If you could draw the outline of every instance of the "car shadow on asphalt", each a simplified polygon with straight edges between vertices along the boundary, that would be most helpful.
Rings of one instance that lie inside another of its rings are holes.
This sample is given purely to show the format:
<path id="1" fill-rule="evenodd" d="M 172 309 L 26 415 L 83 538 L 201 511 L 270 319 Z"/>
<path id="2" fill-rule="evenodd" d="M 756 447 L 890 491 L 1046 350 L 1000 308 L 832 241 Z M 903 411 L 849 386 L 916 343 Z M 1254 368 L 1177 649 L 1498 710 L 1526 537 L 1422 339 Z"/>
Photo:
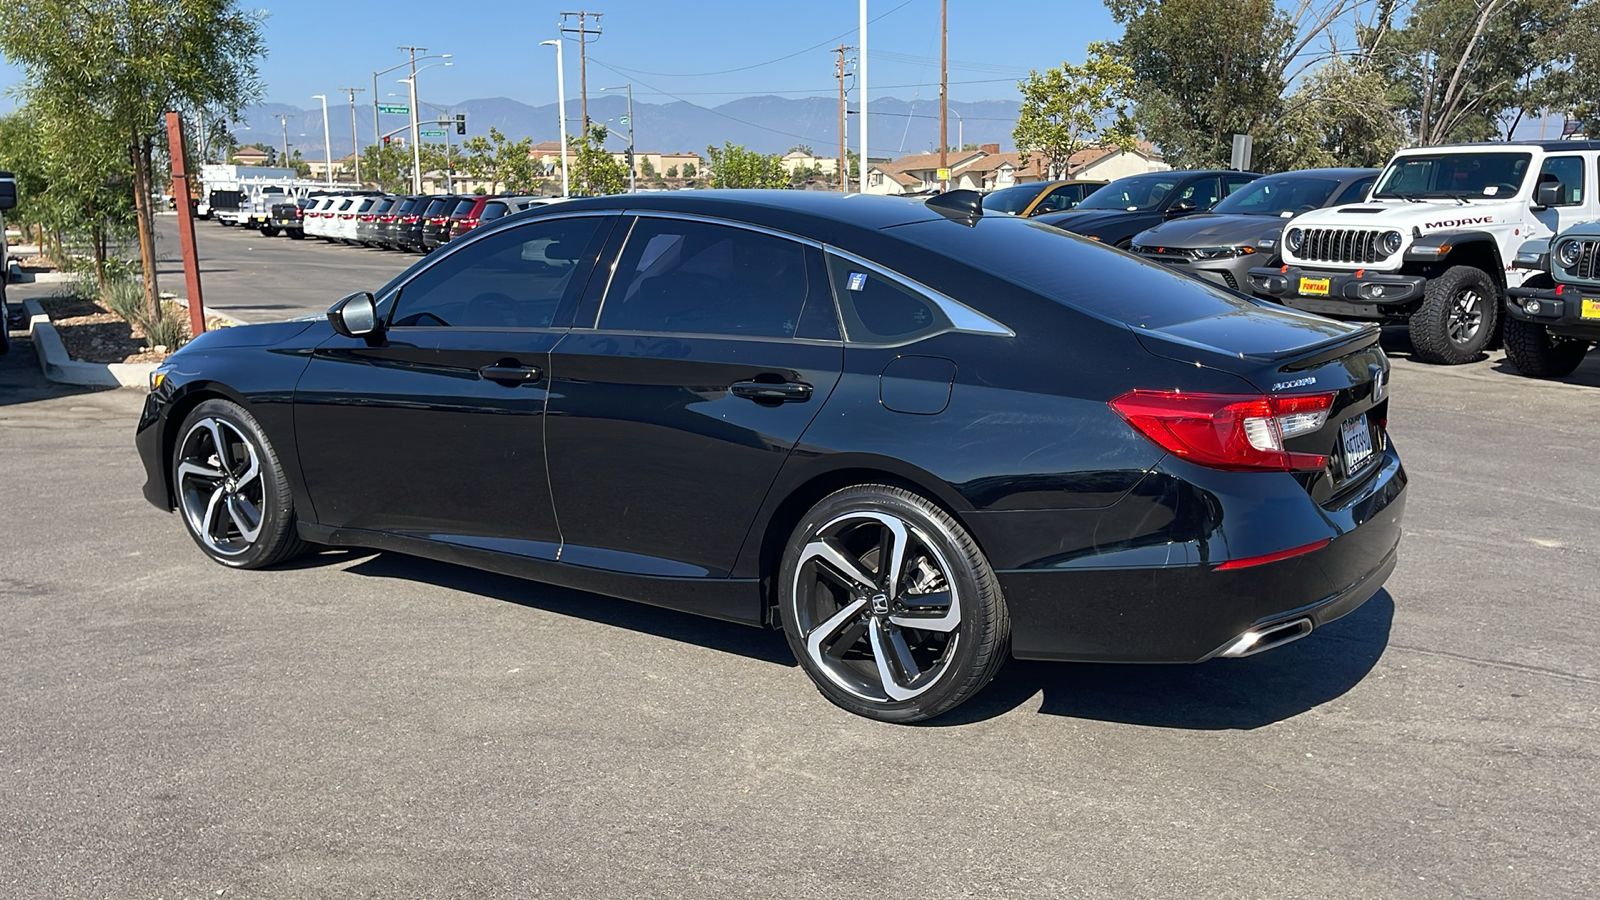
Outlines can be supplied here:
<path id="1" fill-rule="evenodd" d="M 930 727 L 960 725 L 998 717 L 1043 692 L 1040 714 L 1167 728 L 1206 730 L 1249 730 L 1286 720 L 1338 698 L 1364 679 L 1387 648 L 1394 611 L 1393 598 L 1382 589 L 1373 598 L 1347 616 L 1294 643 L 1245 659 L 1219 659 L 1195 665 L 1121 665 L 1011 661 L 982 693 L 952 713 L 927 723 Z"/>
<path id="2" fill-rule="evenodd" d="M 11 348 L 9 353 L 0 357 L 0 406 L 20 404 L 56 398 L 114 391 L 119 388 L 108 386 L 88 386 L 51 382 L 44 377 L 31 338 L 24 331 L 13 331 L 11 335 Z"/>
<path id="3" fill-rule="evenodd" d="M 392 552 L 365 554 L 358 550 L 356 554 L 368 556 L 345 570 L 366 577 L 389 578 L 420 582 L 568 616 L 788 667 L 797 666 L 781 632 L 712 619 L 696 615 L 466 567 Z M 349 558 L 302 557 L 308 565 L 333 564 Z"/>

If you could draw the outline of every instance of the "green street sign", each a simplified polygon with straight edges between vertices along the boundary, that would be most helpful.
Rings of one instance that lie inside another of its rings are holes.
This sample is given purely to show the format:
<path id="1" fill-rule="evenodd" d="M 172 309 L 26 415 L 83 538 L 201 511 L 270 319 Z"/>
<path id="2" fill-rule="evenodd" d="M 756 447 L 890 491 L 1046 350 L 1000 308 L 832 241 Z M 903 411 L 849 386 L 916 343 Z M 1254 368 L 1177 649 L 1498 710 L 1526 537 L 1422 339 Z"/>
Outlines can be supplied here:
<path id="1" fill-rule="evenodd" d="M 409 106 L 384 105 L 380 104 L 378 108 L 380 113 L 387 114 L 409 114 L 410 110 Z"/>
<path id="2" fill-rule="evenodd" d="M 629 124 L 631 118 L 627 116 L 620 117 L 620 124 L 625 125 Z"/>
<path id="3" fill-rule="evenodd" d="M 446 133 L 441 130 L 420 130 L 420 135 L 424 137 L 443 137 Z"/>

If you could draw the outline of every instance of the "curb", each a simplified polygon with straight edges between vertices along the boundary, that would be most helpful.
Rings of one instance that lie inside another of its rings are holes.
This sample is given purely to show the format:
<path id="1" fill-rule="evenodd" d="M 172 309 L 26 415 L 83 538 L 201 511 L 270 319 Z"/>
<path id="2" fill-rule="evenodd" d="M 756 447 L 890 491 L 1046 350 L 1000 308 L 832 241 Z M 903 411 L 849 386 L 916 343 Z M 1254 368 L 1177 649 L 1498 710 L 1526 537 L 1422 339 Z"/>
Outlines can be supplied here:
<path id="1" fill-rule="evenodd" d="M 49 380 L 61 383 L 96 386 L 148 388 L 150 374 L 157 366 L 153 363 L 132 364 L 124 363 L 103 364 L 75 361 L 70 358 L 59 335 L 37 300 L 29 299 L 24 302 L 29 316 L 29 332 L 44 376 Z"/>
<path id="2" fill-rule="evenodd" d="M 41 284 L 66 283 L 74 279 L 73 274 L 62 272 L 52 272 L 32 273 L 18 270 L 14 268 L 10 283 L 19 284 L 37 283 Z"/>

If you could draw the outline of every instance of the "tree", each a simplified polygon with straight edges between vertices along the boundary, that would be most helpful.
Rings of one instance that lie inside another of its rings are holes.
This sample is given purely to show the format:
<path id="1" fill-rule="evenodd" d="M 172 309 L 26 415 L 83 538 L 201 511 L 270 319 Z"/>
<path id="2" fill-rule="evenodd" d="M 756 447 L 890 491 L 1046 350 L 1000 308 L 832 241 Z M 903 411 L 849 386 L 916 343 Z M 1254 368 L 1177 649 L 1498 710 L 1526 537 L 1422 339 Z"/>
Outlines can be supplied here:
<path id="1" fill-rule="evenodd" d="M 305 178 L 309 176 L 312 168 L 309 162 L 303 159 L 300 149 L 295 149 L 291 154 L 286 167 L 292 167 L 295 171 L 297 177 L 301 178 Z"/>
<path id="2" fill-rule="evenodd" d="M 796 144 L 790 148 L 787 152 L 792 154 L 797 152 L 809 157 L 814 157 L 815 155 L 811 146 L 806 144 Z"/>
<path id="3" fill-rule="evenodd" d="M 686 162 L 683 167 L 682 172 L 683 177 L 687 179 L 692 179 L 696 178 L 698 174 L 696 164 L 692 162 Z"/>
<path id="4" fill-rule="evenodd" d="M 654 179 L 657 174 L 653 165 L 648 157 L 641 157 L 639 167 L 639 171 L 640 177 L 647 179 Z"/>
<path id="5" fill-rule="evenodd" d="M 679 174 L 677 165 L 673 165 L 666 170 L 665 175 L 668 178 L 677 178 Z"/>
<path id="6" fill-rule="evenodd" d="M 789 175 L 782 165 L 781 157 L 774 155 L 765 155 L 747 149 L 743 146 L 725 142 L 723 149 L 707 146 L 712 186 L 719 188 L 783 188 L 788 186 Z"/>
<path id="7" fill-rule="evenodd" d="M 1018 85 L 1023 97 L 1018 123 L 1012 134 L 1025 166 L 1033 153 L 1041 157 L 1049 179 L 1069 176 L 1072 155 L 1094 146 L 1114 145 L 1128 152 L 1137 146 L 1137 133 L 1128 111 L 1133 83 L 1133 69 L 1117 58 L 1111 44 L 1098 42 L 1090 45 L 1088 58 L 1082 67 L 1066 63 L 1040 74 L 1036 69 Z"/>
<path id="8" fill-rule="evenodd" d="M 1565 26 L 1548 32 L 1541 38 L 1540 51 L 1549 62 L 1549 71 L 1528 98 L 1529 104 L 1564 111 L 1590 136 L 1600 134 L 1600 41 L 1594 37 L 1600 33 L 1600 2 L 1589 0 L 1577 5 Z"/>
<path id="9" fill-rule="evenodd" d="M 492 125 L 486 138 L 481 135 L 472 137 L 461 146 L 467 155 L 464 161 L 465 171 L 476 180 L 488 182 L 492 193 L 498 193 L 502 183 L 508 191 L 528 191 L 534 187 L 538 163 L 531 158 L 532 138 L 513 141 Z"/>
<path id="10" fill-rule="evenodd" d="M 1545 97 L 1545 76 L 1553 70 L 1566 50 L 1577 52 L 1596 43 L 1592 30 L 1576 41 L 1570 38 L 1585 21 L 1593 28 L 1593 11 L 1584 11 L 1572 0 L 1419 0 L 1410 9 L 1404 25 L 1387 36 L 1387 46 L 1375 47 L 1374 58 L 1382 63 L 1395 86 L 1395 100 L 1405 114 L 1416 143 L 1426 145 L 1497 138 L 1511 133 L 1527 107 L 1537 107 Z"/>
<path id="11" fill-rule="evenodd" d="M 131 161 L 133 201 L 136 207 L 147 305 L 153 323 L 161 318 L 154 240 L 152 193 L 155 185 L 154 156 L 166 111 L 175 110 L 212 119 L 236 119 L 243 106 L 261 96 L 256 64 L 265 51 L 260 14 L 236 9 L 235 0 L 101 0 L 88 7 L 80 0 L 10 0 L 0 7 L 0 51 L 23 70 L 22 93 L 32 108 L 63 123 L 63 133 L 88 142 L 92 136 L 115 135 Z"/>
<path id="12" fill-rule="evenodd" d="M 1115 20 L 1126 28 L 1115 50 L 1134 72 L 1134 119 L 1173 165 L 1183 168 L 1227 165 L 1231 155 L 1231 134 L 1242 133 L 1254 136 L 1258 156 L 1269 155 L 1286 88 L 1321 57 L 1306 53 L 1313 42 L 1332 35 L 1333 24 L 1368 0 L 1309 0 L 1295 4 L 1290 14 L 1272 0 L 1105 0 Z"/>
<path id="13" fill-rule="evenodd" d="M 581 137 L 568 137 L 568 143 L 574 154 L 571 176 L 581 187 L 586 196 L 594 196 L 625 193 L 628 185 L 628 168 L 603 148 L 608 132 L 603 124 L 591 124 L 587 132 Z"/>
<path id="14" fill-rule="evenodd" d="M 378 186 L 382 190 L 393 193 L 409 191 L 411 182 L 410 173 L 412 162 L 411 154 L 400 146 L 380 144 L 365 147 L 361 157 L 362 179 Z"/>
<path id="15" fill-rule="evenodd" d="M 1404 118 L 1388 97 L 1393 85 L 1385 73 L 1358 60 L 1335 58 L 1307 77 L 1301 87 L 1287 99 L 1274 136 L 1261 160 L 1260 169 L 1277 170 L 1347 166 L 1380 167 L 1408 140 Z"/>

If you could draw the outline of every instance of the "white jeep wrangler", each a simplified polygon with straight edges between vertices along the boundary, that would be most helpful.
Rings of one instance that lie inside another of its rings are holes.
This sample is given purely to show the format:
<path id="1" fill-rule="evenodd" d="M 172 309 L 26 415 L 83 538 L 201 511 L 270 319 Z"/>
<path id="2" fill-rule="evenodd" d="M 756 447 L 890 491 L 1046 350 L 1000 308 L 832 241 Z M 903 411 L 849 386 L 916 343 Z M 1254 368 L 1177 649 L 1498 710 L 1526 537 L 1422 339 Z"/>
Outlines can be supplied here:
<path id="1" fill-rule="evenodd" d="M 1505 293 L 1532 274 L 1512 267 L 1518 250 L 1530 239 L 1548 238 L 1580 222 L 1600 218 L 1600 192 L 1596 185 L 1600 141 L 1539 141 L 1423 147 L 1401 151 L 1389 162 L 1366 202 L 1311 211 L 1288 222 L 1279 245 L 1285 266 L 1250 269 L 1251 290 L 1294 308 L 1339 318 L 1408 323 L 1416 358 L 1438 364 L 1468 363 L 1497 342 Z"/>

